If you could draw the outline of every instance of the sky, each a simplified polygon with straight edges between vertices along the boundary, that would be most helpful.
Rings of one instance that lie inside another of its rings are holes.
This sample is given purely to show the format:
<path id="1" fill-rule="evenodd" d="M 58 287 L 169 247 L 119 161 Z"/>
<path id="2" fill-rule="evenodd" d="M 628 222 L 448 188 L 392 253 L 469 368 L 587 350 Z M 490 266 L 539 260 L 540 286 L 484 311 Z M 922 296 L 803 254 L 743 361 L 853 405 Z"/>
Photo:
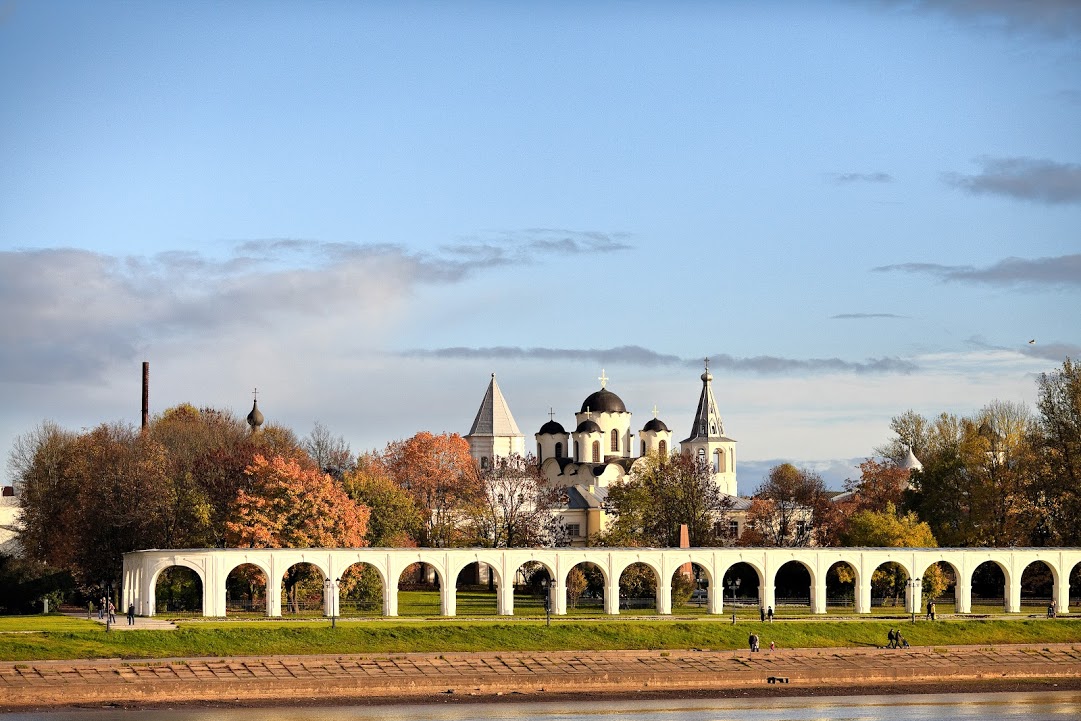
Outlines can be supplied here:
<path id="1" fill-rule="evenodd" d="M 751 493 L 771 466 L 785 460 L 819 471 L 834 488 L 890 438 L 889 419 L 903 412 L 972 414 L 994 399 L 1034 404 L 1037 376 L 1081 355 L 1081 4 L 1068 1 L 947 0 L 847 2 L 94 2 L 0 0 L 0 450 L 47 419 L 77 431 L 107 421 L 140 422 L 141 362 L 149 361 L 151 412 L 185 402 L 248 413 L 254 387 L 266 418 L 306 435 L 318 421 L 361 452 L 422 431 L 467 433 L 493 371 L 530 448 L 549 411 L 567 427 L 603 372 L 640 427 L 657 412 L 679 441 L 689 433 L 707 357 L 726 434 L 737 440 L 739 492 Z"/>

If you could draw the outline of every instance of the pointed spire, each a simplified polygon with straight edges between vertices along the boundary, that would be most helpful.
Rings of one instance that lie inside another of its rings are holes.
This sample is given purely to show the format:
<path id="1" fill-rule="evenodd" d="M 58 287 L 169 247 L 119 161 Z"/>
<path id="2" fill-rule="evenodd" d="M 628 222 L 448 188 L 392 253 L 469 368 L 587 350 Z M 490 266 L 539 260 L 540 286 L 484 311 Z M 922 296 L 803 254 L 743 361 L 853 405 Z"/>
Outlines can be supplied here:
<path id="1" fill-rule="evenodd" d="M 703 385 L 697 410 L 692 425 L 691 434 L 684 442 L 721 437 L 724 433 L 723 425 L 711 387 L 713 377 L 708 368 L 709 359 L 705 358 L 705 371 L 700 375 Z"/>
<path id="2" fill-rule="evenodd" d="M 493 436 L 522 436 L 496 380 L 495 373 L 491 373 L 491 380 L 472 426 L 468 435 Z"/>

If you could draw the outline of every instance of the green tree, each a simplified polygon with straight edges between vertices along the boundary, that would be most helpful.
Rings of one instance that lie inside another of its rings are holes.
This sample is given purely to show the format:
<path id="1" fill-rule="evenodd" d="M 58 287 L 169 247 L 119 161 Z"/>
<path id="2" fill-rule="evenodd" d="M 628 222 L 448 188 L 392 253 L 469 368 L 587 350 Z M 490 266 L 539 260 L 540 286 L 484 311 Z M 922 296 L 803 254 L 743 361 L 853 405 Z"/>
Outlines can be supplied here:
<path id="1" fill-rule="evenodd" d="M 536 460 L 532 455 L 522 456 L 515 454 L 508 457 L 496 458 L 487 467 L 475 470 L 479 481 L 479 493 L 465 511 L 473 541 L 483 546 L 508 548 L 517 547 L 562 545 L 565 541 L 563 528 L 555 511 L 566 498 L 562 488 L 549 486 L 541 474 Z"/>
<path id="2" fill-rule="evenodd" d="M 363 454 L 359 458 L 355 469 L 345 475 L 343 482 L 344 489 L 352 499 L 368 507 L 371 511 L 365 538 L 367 545 L 375 547 L 411 547 L 417 545 L 417 538 L 423 527 L 423 519 L 411 495 L 392 481 L 378 457 L 372 454 Z"/>
<path id="3" fill-rule="evenodd" d="M 712 472 L 708 462 L 688 455 L 676 454 L 668 457 L 652 454 L 638 460 L 632 468 L 632 473 L 622 481 L 609 487 L 606 505 L 608 511 L 614 518 L 608 534 L 600 540 L 604 545 L 641 545 L 667 547 L 678 547 L 680 540 L 680 525 L 687 524 L 690 545 L 694 547 L 714 546 L 728 541 L 715 532 L 718 523 L 723 529 L 733 502 L 721 493 L 712 479 Z"/>

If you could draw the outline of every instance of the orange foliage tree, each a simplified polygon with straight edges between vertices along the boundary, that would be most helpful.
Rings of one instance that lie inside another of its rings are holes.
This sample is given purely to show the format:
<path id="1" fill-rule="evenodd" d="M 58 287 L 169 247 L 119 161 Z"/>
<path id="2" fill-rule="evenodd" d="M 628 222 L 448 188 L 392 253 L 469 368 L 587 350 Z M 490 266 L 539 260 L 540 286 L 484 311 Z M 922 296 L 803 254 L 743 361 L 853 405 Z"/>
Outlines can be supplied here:
<path id="1" fill-rule="evenodd" d="M 418 538 L 419 545 L 431 547 L 452 546 L 462 538 L 463 512 L 476 501 L 480 493 L 480 484 L 467 442 L 459 434 L 446 434 L 434 435 L 428 432 L 420 432 L 408 439 L 389 443 L 383 453 L 383 461 L 395 482 L 411 494 L 425 521 Z"/>
<path id="2" fill-rule="evenodd" d="M 269 459 L 257 454 L 246 472 L 250 479 L 250 486 L 239 491 L 234 505 L 233 520 L 227 522 L 227 543 L 235 547 L 274 548 L 301 547 L 362 547 L 367 545 L 365 538 L 370 511 L 367 507 L 352 500 L 335 480 L 321 471 L 301 466 L 296 459 L 275 456 Z M 300 583 L 310 580 L 311 571 L 307 566 L 298 564 L 287 570 L 284 580 L 286 595 L 294 612 L 299 612 L 296 590 Z"/>

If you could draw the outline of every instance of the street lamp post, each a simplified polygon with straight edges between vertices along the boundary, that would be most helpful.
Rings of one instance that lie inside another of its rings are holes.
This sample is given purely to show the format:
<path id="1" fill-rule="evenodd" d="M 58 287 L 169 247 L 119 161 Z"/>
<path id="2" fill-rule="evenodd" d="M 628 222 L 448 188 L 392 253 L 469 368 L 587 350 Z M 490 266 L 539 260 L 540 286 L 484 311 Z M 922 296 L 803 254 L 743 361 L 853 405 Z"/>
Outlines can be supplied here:
<path id="1" fill-rule="evenodd" d="M 550 627 L 551 613 L 551 585 L 549 580 L 547 577 L 542 580 L 542 587 L 545 591 L 544 604 L 546 615 L 546 627 Z"/>
<path id="2" fill-rule="evenodd" d="M 730 576 L 728 583 L 728 587 L 731 593 L 733 605 L 732 623 L 735 624 L 736 615 L 735 610 L 736 593 L 741 583 L 741 578 L 731 578 Z M 722 603 L 723 601 L 723 591 L 724 585 L 722 582 Z"/>

